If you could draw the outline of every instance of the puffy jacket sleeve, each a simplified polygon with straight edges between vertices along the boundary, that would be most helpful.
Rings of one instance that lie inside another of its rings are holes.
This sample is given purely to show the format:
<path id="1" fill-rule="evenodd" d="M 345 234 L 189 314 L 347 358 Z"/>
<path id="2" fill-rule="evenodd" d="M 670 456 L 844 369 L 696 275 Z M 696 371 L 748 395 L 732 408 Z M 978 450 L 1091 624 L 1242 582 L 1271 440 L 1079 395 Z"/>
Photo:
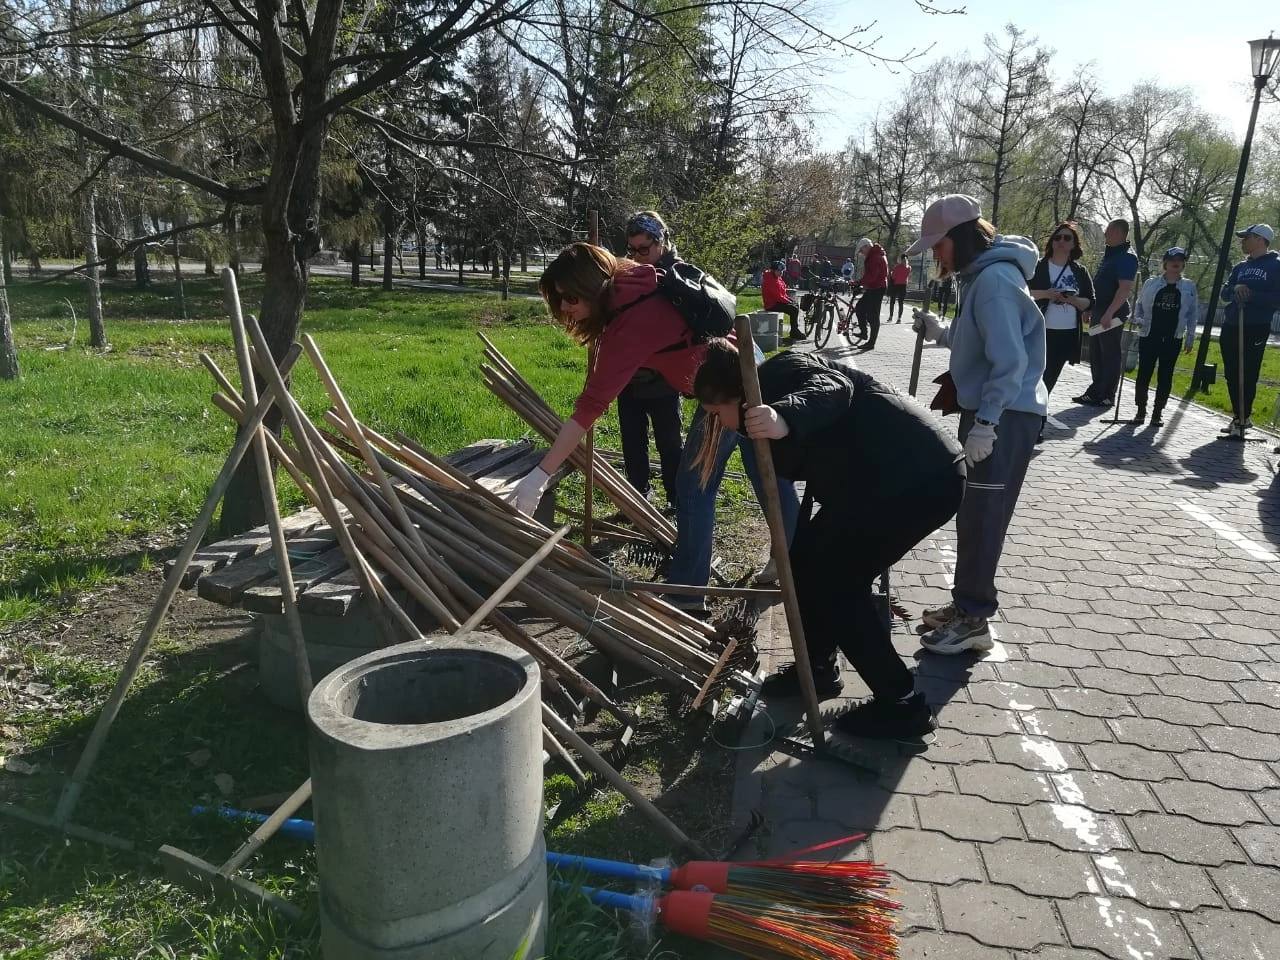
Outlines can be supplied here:
<path id="1" fill-rule="evenodd" d="M 1151 307 L 1155 286 L 1160 282 L 1160 278 L 1150 277 L 1143 285 L 1138 295 L 1134 310 L 1134 320 L 1142 336 L 1146 336 L 1149 331 L 1151 319 Z"/>
<path id="2" fill-rule="evenodd" d="M 848 413 L 854 397 L 854 386 L 846 376 L 806 358 L 791 353 L 779 355 L 759 368 L 763 399 L 786 420 L 792 436 L 801 440 L 837 422 Z"/>
<path id="3" fill-rule="evenodd" d="M 990 366 L 990 374 L 982 389 L 977 417 L 985 421 L 998 422 L 1003 411 L 1019 396 L 1028 363 L 1023 327 L 1024 310 L 1021 301 L 1027 295 L 1021 276 L 1015 278 L 1013 268 L 1001 264 L 983 271 L 970 293 L 975 296 L 973 316 L 982 336 L 985 356 Z"/>

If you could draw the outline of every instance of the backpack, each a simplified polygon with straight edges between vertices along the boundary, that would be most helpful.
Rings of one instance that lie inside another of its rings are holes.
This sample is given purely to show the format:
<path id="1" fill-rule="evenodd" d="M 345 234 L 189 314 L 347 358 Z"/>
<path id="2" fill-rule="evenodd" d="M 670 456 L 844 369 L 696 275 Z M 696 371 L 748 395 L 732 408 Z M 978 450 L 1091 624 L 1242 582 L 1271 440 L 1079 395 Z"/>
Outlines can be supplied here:
<path id="1" fill-rule="evenodd" d="M 619 313 L 655 295 L 661 295 L 677 309 L 692 333 L 692 344 L 704 343 L 711 338 L 727 336 L 732 330 L 736 313 L 736 298 L 713 277 L 691 264 L 677 260 L 666 269 L 657 269 L 658 280 L 656 290 L 642 296 L 620 308 Z M 667 350 L 684 348 L 684 342 L 670 346 Z"/>

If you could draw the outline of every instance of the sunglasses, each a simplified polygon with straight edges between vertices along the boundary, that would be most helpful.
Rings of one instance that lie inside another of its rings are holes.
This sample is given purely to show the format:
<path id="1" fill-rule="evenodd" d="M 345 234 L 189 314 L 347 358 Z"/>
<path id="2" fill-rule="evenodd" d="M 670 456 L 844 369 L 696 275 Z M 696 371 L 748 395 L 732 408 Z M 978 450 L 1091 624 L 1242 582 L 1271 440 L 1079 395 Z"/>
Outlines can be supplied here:
<path id="1" fill-rule="evenodd" d="M 1075 242 L 1075 237 L 1071 234 L 1057 234 L 1052 237 L 1053 242 Z"/>
<path id="2" fill-rule="evenodd" d="M 643 246 L 635 246 L 628 244 L 627 248 L 628 254 L 647 256 L 656 244 L 652 242 Z"/>

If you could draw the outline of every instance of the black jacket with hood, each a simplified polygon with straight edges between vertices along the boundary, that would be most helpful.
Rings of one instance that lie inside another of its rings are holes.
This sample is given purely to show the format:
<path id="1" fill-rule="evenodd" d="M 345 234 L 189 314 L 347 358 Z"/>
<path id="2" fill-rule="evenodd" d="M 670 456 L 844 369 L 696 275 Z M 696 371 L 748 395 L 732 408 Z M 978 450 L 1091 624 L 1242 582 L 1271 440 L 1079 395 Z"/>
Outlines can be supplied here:
<path id="1" fill-rule="evenodd" d="M 763 401 L 777 410 L 791 428 L 787 437 L 770 443 L 779 475 L 806 483 L 806 494 L 835 512 L 876 509 L 875 500 L 906 498 L 932 490 L 964 473 L 962 449 L 919 404 L 851 366 L 789 350 L 773 357 L 758 368 Z"/>

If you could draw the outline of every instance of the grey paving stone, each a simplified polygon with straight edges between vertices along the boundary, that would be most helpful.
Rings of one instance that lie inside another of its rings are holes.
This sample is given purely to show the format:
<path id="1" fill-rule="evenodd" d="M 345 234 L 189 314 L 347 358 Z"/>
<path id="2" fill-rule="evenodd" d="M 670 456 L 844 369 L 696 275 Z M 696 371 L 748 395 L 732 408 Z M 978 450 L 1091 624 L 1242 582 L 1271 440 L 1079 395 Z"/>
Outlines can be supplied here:
<path id="1" fill-rule="evenodd" d="M 1078 748 L 1072 744 L 1060 743 L 1048 738 L 1025 735 L 1010 735 L 988 739 L 989 744 L 997 761 L 1020 766 L 1029 770 L 1060 771 L 1074 767 L 1083 768 L 1084 762 Z"/>
<path id="2" fill-rule="evenodd" d="M 1081 805 L 1100 812 L 1128 814 L 1144 811 L 1156 811 L 1160 809 L 1148 785 L 1139 781 L 1122 779 L 1109 773 L 1073 770 L 1050 775 L 1061 799 L 1065 803 Z"/>
<path id="3" fill-rule="evenodd" d="M 774 822 L 765 840 L 761 857 L 778 857 L 790 855 L 798 850 L 846 836 L 856 832 L 849 825 L 835 821 L 822 820 L 806 815 L 787 819 L 780 819 Z M 838 860 L 872 859 L 871 845 L 865 840 L 839 848 Z"/>
<path id="4" fill-rule="evenodd" d="M 1170 755 L 1131 744 L 1099 744 L 1084 745 L 1081 749 L 1091 767 L 1123 777 L 1140 780 L 1156 781 L 1171 777 L 1179 777 L 1181 772 Z"/>
<path id="5" fill-rule="evenodd" d="M 919 929 L 939 930 L 942 926 L 941 917 L 937 906 L 933 885 L 910 880 L 890 872 L 893 890 L 890 896 L 901 904 L 902 909 L 898 913 L 897 929 L 900 934 L 910 930 Z"/>
<path id="6" fill-rule="evenodd" d="M 1273 629 L 1275 614 L 1257 612 L 1237 609 L 1222 612 L 1221 619 L 1237 625 L 1251 627 L 1261 630 Z"/>
<path id="7" fill-rule="evenodd" d="M 1021 824 L 1016 814 L 1016 807 L 966 795 L 938 795 L 917 798 L 916 808 L 923 829 L 944 833 L 956 839 L 990 842 L 1002 838 L 1021 838 L 1023 834 Z"/>
<path id="8" fill-rule="evenodd" d="M 1132 715 L 1136 712 L 1134 706 L 1129 697 L 1083 687 L 1067 687 L 1048 691 L 1049 697 L 1057 707 L 1092 717 L 1105 718 Z"/>
<path id="9" fill-rule="evenodd" d="M 1230 864 L 1223 867 L 1209 869 L 1209 874 L 1229 907 L 1235 910 L 1247 910 L 1269 917 L 1280 917 L 1280 871 L 1273 868 L 1244 864 Z"/>
<path id="10" fill-rule="evenodd" d="M 1180 862 L 1217 866 L 1232 862 L 1241 862 L 1245 859 L 1242 851 L 1225 828 L 1206 824 L 1190 818 L 1157 813 L 1143 813 L 1124 818 L 1125 825 L 1140 851 L 1159 853 Z"/>
<path id="11" fill-rule="evenodd" d="M 936 762 L 953 765 L 977 761 L 989 761 L 993 759 L 986 737 L 966 733 L 940 724 L 929 747 L 929 756 Z"/>
<path id="12" fill-rule="evenodd" d="M 1098 689 L 1115 694 L 1128 695 L 1148 694 L 1158 692 L 1152 679 L 1143 675 L 1102 667 L 1093 668 L 1085 667 L 1074 671 L 1079 685 Z"/>
<path id="13" fill-rule="evenodd" d="M 1087 950 L 1076 947 L 1043 946 L 1033 951 L 1015 951 L 1013 960 L 1104 960 L 1106 955 L 1094 950 Z"/>
<path id="14" fill-rule="evenodd" d="M 1130 849 L 1133 845 L 1126 835 L 1120 820 L 1113 816 L 1095 812 L 1084 806 L 1059 803 L 1040 803 L 1016 808 L 1029 838 L 1054 844 L 1062 849 L 1089 852 L 1105 852 L 1116 849 Z"/>
<path id="15" fill-rule="evenodd" d="M 1210 783 L 1186 780 L 1169 780 L 1151 785 L 1153 790 L 1167 812 L 1192 817 L 1202 822 L 1235 825 L 1262 821 L 1263 817 L 1246 792 L 1225 789 Z"/>
<path id="16" fill-rule="evenodd" d="M 968 734 L 983 736 L 997 736 L 1003 733 L 1021 731 L 1016 712 L 1011 710 L 1004 710 L 977 703 L 969 704 L 946 704 L 938 713 L 939 725 Z"/>
<path id="17" fill-rule="evenodd" d="M 1044 944 L 1065 943 L 1065 938 L 1059 926 L 1050 901 L 1028 896 L 1016 890 L 998 886 L 974 884 L 959 884 L 938 889 L 937 893 L 944 924 L 947 930 L 967 934 L 988 944 L 1014 948 L 1029 948 Z"/>
<path id="18" fill-rule="evenodd" d="M 1105 613 L 1071 614 L 1072 625 L 1079 629 L 1117 636 L 1140 631 L 1134 620 L 1119 616 L 1113 616 Z M 1094 604 L 1095 608 L 1099 606 L 1109 606 L 1109 602 L 1101 601 Z"/>
<path id="19" fill-rule="evenodd" d="M 1057 628 L 1068 627 L 1072 625 L 1071 618 L 1066 614 L 1044 609 L 1038 607 L 1008 608 L 1002 611 L 1002 618 L 1011 623 L 1044 628 L 1051 631 Z M 1025 576 L 1029 576 L 1031 571 L 1025 569 L 1019 572 Z"/>
<path id="20" fill-rule="evenodd" d="M 1194 655 L 1195 651 L 1191 644 L 1186 640 L 1149 633 L 1125 634 L 1119 638 L 1124 649 L 1158 656 L 1173 657 Z"/>
<path id="21" fill-rule="evenodd" d="M 933 763 L 919 757 L 913 757 L 904 762 L 888 765 L 881 774 L 879 782 L 882 786 L 895 792 L 922 795 L 938 792 L 954 793 L 956 788 L 949 767 L 943 764 Z"/>
<path id="22" fill-rule="evenodd" d="M 1202 725 L 1219 723 L 1221 718 L 1212 706 L 1174 697 L 1159 695 L 1145 695 L 1132 698 L 1133 704 L 1143 716 L 1176 724 L 1200 728 Z"/>
<path id="23" fill-rule="evenodd" d="M 1109 741 L 1113 739 L 1110 729 L 1102 720 L 1077 713 L 1053 710 L 1031 711 L 1023 715 L 1023 726 L 1030 735 L 1041 736 L 1060 742 L 1083 744 L 1099 741 Z"/>
<path id="24" fill-rule="evenodd" d="M 910 796 L 885 789 L 873 784 L 852 784 L 824 789 L 816 795 L 816 817 L 860 829 L 881 830 L 897 827 L 916 827 L 918 823 Z"/>
<path id="25" fill-rule="evenodd" d="M 996 682 L 984 682 L 974 686 L 968 691 L 970 700 L 975 703 L 1018 712 L 1029 710 L 1049 708 L 1050 704 L 1046 691 L 1010 683 Z"/>
<path id="26" fill-rule="evenodd" d="M 1194 956 L 1191 946 L 1172 914 L 1146 907 L 1131 900 L 1108 896 L 1086 896 L 1058 903 L 1059 911 L 1072 944 L 1079 947 L 1096 950 L 1115 960 L 1172 960 Z"/>
<path id="27" fill-rule="evenodd" d="M 1229 641 L 1239 644 L 1266 647 L 1274 646 L 1275 638 L 1273 630 L 1265 626 L 1261 627 L 1251 626 L 1235 623 L 1217 623 L 1207 625 L 1208 633 L 1222 641 Z"/>
<path id="28" fill-rule="evenodd" d="M 920 931 L 901 938 L 899 960 L 1008 960 L 1012 956 L 1008 950 L 984 945 L 964 935 L 929 931 Z"/>
<path id="29" fill-rule="evenodd" d="M 1280 730 L 1280 710 L 1255 704 L 1239 703 L 1223 703 L 1216 708 L 1223 718 L 1229 724 L 1248 728 L 1261 733 L 1274 733 Z"/>
<path id="30" fill-rule="evenodd" d="M 1108 724 L 1117 741 L 1139 745 L 1149 749 L 1171 752 L 1200 749 L 1203 745 L 1192 728 L 1159 720 L 1140 717 L 1123 717 L 1107 720 Z"/>
<path id="31" fill-rule="evenodd" d="M 873 837 L 872 848 L 876 860 L 892 867 L 894 871 L 909 879 L 924 882 L 949 884 L 962 880 L 984 880 L 980 861 L 974 845 L 929 831 L 898 829 L 878 833 Z"/>
<path id="32" fill-rule="evenodd" d="M 956 769 L 955 774 L 961 793 L 973 796 L 984 797 L 999 803 L 1025 804 L 1056 799 L 1048 775 L 1005 764 L 972 763 Z"/>
<path id="33" fill-rule="evenodd" d="M 1265 662 L 1253 662 L 1248 665 L 1248 670 L 1262 680 L 1275 683 L 1280 681 L 1280 663 L 1269 661 Z"/>
<path id="34" fill-rule="evenodd" d="M 1254 791 L 1280 786 L 1280 782 L 1263 761 L 1241 758 L 1230 754 L 1204 751 L 1189 751 L 1175 756 L 1176 760 L 1190 778 L 1234 790 Z"/>
<path id="35" fill-rule="evenodd" d="M 1272 824 L 1280 825 L 1280 790 L 1268 790 L 1252 794 L 1252 798 Z"/>
<path id="36" fill-rule="evenodd" d="M 1170 658 L 1126 650 L 1104 651 L 1098 654 L 1103 665 L 1110 668 L 1149 676 L 1168 673 L 1172 674 L 1178 672 Z"/>
<path id="37" fill-rule="evenodd" d="M 1100 665 L 1098 654 L 1093 651 L 1080 649 L 1062 644 L 1045 643 L 1026 649 L 1027 659 L 1034 662 L 1069 668 Z"/>
<path id="38" fill-rule="evenodd" d="M 1235 682 L 1230 685 L 1244 701 L 1251 703 L 1264 705 L 1280 709 L 1280 683 L 1257 680 Z"/>
<path id="39" fill-rule="evenodd" d="M 1237 828 L 1233 833 L 1251 860 L 1260 866 L 1280 867 L 1280 827 L 1268 825 L 1251 825 Z"/>
<path id="40" fill-rule="evenodd" d="M 1155 684 L 1161 693 L 1203 703 L 1214 704 L 1223 704 L 1239 701 L 1243 699 L 1228 683 L 1187 676 L 1158 676 L 1153 678 Z"/>
<path id="41" fill-rule="evenodd" d="M 1051 689 L 1075 685 L 1076 681 L 1069 670 L 1043 663 L 1027 662 L 1010 662 L 997 665 L 996 670 L 1000 680 L 1024 685 L 1030 687 L 1047 688 Z"/>
<path id="42" fill-rule="evenodd" d="M 1204 867 L 1176 862 L 1160 855 L 1129 851 L 1114 851 L 1104 855 L 1095 855 L 1094 863 L 1107 893 L 1132 899 L 1152 908 L 1188 911 L 1204 906 L 1222 906 L 1223 902 L 1211 882 Z"/>
<path id="43" fill-rule="evenodd" d="M 1104 633 L 1099 633 L 1074 627 L 1054 629 L 1051 633 L 1052 638 L 1055 643 L 1069 646 L 1079 649 L 1097 651 L 1122 648 L 1121 638 L 1116 635 Z"/>
<path id="44" fill-rule="evenodd" d="M 1081 893 L 1098 891 L 1100 887 L 1088 855 L 1080 852 L 1066 851 L 1047 843 L 1006 839 L 981 845 L 979 849 L 992 881 L 1016 887 L 1028 895 L 1061 898 L 1069 898 Z"/>
<path id="45" fill-rule="evenodd" d="M 1280 955 L 1280 925 L 1255 915 L 1224 910 L 1205 910 L 1184 918 L 1186 928 L 1202 957 L 1226 960 L 1233 958 L 1267 960 Z"/>
<path id="46" fill-rule="evenodd" d="M 1251 679 L 1253 674 L 1244 664 L 1216 657 L 1194 656 L 1179 658 L 1174 661 L 1179 671 L 1186 675 L 1221 681 L 1233 681 Z"/>

